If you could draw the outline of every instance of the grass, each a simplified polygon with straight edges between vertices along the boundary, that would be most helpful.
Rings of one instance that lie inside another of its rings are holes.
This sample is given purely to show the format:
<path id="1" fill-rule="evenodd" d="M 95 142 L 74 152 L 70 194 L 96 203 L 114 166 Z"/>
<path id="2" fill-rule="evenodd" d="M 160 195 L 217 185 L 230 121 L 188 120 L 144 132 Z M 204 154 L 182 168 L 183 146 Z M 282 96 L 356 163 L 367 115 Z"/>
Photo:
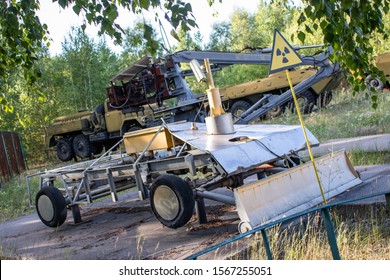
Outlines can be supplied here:
<path id="1" fill-rule="evenodd" d="M 354 97 L 351 90 L 342 89 L 337 91 L 333 95 L 333 100 L 326 108 L 314 110 L 314 112 L 309 115 L 304 116 L 305 125 L 321 142 L 332 139 L 353 137 L 371 135 L 377 134 L 390 133 L 390 92 L 378 93 L 378 106 L 376 110 L 373 110 L 371 100 L 366 98 L 365 93 L 357 93 Z M 299 120 L 296 113 L 286 112 L 283 116 L 275 119 L 266 121 L 266 123 L 275 124 L 299 124 Z"/>
<path id="2" fill-rule="evenodd" d="M 0 188 L 0 222 L 3 222 L 7 220 L 12 219 L 34 212 L 35 208 L 29 206 L 29 199 L 27 189 L 26 175 L 25 173 L 11 179 L 10 181 L 4 184 Z M 34 204 L 35 194 L 38 192 L 39 180 L 38 176 L 31 179 L 32 200 Z"/>
<path id="3" fill-rule="evenodd" d="M 349 206 L 339 206 L 331 212 L 337 238 L 337 242 L 340 255 L 342 259 L 355 260 L 378 260 L 390 258 L 390 221 L 389 212 L 384 205 Z M 294 224 L 286 227 L 278 227 L 270 229 L 267 232 L 271 249 L 274 259 L 295 260 L 316 260 L 333 259 L 325 230 L 319 214 L 301 220 L 298 224 Z M 246 259 L 267 259 L 267 257 L 261 236 L 257 236 L 253 245 L 241 258 Z"/>
<path id="4" fill-rule="evenodd" d="M 331 104 L 326 108 L 318 110 L 309 115 L 304 116 L 306 127 L 321 141 L 333 139 L 386 133 L 390 133 L 390 93 L 381 93 L 378 97 L 378 107 L 375 111 L 371 106 L 371 101 L 366 99 L 364 94 L 357 94 L 354 98 L 352 92 L 344 89 L 335 93 Z M 347 208 L 339 207 L 332 212 L 332 217 L 335 225 L 340 253 L 343 259 L 389 259 L 390 253 L 390 227 L 389 212 L 385 210 L 383 205 L 379 205 L 377 211 L 373 211 L 371 206 L 363 206 L 355 208 Z M 275 258 L 280 259 L 332 259 L 331 254 L 323 226 L 318 216 L 314 216 L 292 228 L 275 228 L 268 231 L 272 250 Z M 14 178 L 0 187 L 0 222 L 15 218 L 33 212 L 34 208 L 29 207 L 25 173 Z M 390 152 L 367 153 L 359 151 L 348 153 L 353 166 L 365 165 L 390 164 Z M 255 259 L 265 259 L 266 255 L 260 238 L 244 258 Z M 287 112 L 284 116 L 265 122 L 272 124 L 299 124 L 298 116 Z M 32 178 L 32 185 L 33 200 L 38 189 L 38 178 Z M 0 257 L 4 254 L 0 246 Z"/>
<path id="5" fill-rule="evenodd" d="M 354 152 L 349 152 L 347 153 L 350 160 L 353 166 L 374 165 L 389 164 L 390 162 L 390 152 L 370 152 L 356 151 L 352 151 Z"/>

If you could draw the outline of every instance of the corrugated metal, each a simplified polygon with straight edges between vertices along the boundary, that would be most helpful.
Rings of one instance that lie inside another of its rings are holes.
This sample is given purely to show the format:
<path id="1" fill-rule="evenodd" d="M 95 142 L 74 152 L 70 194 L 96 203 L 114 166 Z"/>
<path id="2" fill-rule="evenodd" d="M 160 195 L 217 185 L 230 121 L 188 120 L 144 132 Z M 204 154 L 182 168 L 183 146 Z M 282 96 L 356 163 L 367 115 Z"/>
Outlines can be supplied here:
<path id="1" fill-rule="evenodd" d="M 13 176 L 21 173 L 26 170 L 26 166 L 25 162 L 20 138 L 18 134 L 14 132 L 0 131 L 0 184 L 6 182 Z"/>

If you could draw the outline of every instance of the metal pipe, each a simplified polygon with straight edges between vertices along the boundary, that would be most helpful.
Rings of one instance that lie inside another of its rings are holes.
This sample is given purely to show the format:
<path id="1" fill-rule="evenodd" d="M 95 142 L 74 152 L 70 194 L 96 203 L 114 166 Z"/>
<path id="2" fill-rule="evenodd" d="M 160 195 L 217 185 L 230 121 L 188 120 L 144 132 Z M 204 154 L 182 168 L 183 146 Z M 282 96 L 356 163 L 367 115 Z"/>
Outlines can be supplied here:
<path id="1" fill-rule="evenodd" d="M 196 196 L 224 203 L 232 205 L 236 205 L 234 197 L 226 196 L 228 195 L 218 194 L 214 192 L 204 191 L 200 191 L 196 190 Z"/>
<path id="2" fill-rule="evenodd" d="M 272 165 L 276 167 L 280 167 L 284 168 L 288 166 L 288 161 L 285 159 L 282 159 L 278 160 L 272 163 Z"/>
<path id="3" fill-rule="evenodd" d="M 31 183 L 30 179 L 33 177 L 42 175 L 43 174 L 45 173 L 41 172 L 39 173 L 28 175 L 26 176 L 27 188 L 29 200 L 29 207 L 32 207 L 33 206 L 31 192 Z"/>

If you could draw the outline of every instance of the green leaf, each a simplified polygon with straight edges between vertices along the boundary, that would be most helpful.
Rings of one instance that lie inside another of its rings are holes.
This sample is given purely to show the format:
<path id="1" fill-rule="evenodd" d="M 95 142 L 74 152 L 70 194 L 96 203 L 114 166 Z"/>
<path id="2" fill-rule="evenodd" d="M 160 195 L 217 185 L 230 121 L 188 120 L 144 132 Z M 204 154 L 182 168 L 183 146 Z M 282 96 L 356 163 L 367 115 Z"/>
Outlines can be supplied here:
<path id="1" fill-rule="evenodd" d="M 68 0 L 58 0 L 59 5 L 64 9 L 66 8 L 68 4 Z"/>
<path id="2" fill-rule="evenodd" d="M 80 6 L 82 5 L 77 5 L 77 4 L 73 6 L 73 11 L 78 15 L 79 15 L 82 7 Z"/>
<path id="3" fill-rule="evenodd" d="M 153 32 L 153 28 L 149 25 L 145 23 L 144 24 L 144 38 L 148 40 L 151 40 L 152 38 Z"/>
<path id="4" fill-rule="evenodd" d="M 173 28 L 170 32 L 171 36 L 177 40 L 178 41 L 180 41 L 180 39 L 177 33 Z"/>
<path id="5" fill-rule="evenodd" d="M 115 20 L 118 16 L 118 14 L 116 6 L 112 5 L 106 10 L 107 12 L 108 20 L 112 22 L 116 21 Z"/>
<path id="6" fill-rule="evenodd" d="M 150 6 L 150 1 L 148 0 L 140 0 L 139 3 L 140 7 L 146 10 L 148 10 Z"/>
<path id="7" fill-rule="evenodd" d="M 303 32 L 301 30 L 298 34 L 298 39 L 303 43 L 304 43 L 306 36 L 307 35 Z"/>

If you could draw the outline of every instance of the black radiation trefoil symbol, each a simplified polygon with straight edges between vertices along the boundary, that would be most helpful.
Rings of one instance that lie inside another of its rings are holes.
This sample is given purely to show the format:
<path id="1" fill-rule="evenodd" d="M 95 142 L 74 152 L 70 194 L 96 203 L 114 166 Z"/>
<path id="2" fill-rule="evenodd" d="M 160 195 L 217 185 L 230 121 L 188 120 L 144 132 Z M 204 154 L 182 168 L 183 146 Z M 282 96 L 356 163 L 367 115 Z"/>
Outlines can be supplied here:
<path id="1" fill-rule="evenodd" d="M 281 55 L 283 56 L 282 63 L 288 63 L 288 58 L 287 60 L 286 54 L 289 54 L 290 52 L 288 48 L 286 46 L 284 49 L 284 52 L 283 52 L 278 48 L 276 52 L 277 57 L 278 56 L 282 56 Z"/>

